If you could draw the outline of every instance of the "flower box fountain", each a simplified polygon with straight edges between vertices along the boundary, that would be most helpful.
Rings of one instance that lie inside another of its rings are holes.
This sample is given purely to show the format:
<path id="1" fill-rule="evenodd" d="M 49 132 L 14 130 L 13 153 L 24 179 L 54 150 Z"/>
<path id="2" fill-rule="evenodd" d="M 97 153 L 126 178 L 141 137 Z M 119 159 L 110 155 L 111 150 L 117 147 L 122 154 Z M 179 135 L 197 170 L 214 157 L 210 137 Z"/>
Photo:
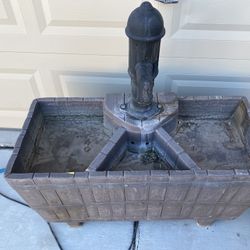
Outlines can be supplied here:
<path id="1" fill-rule="evenodd" d="M 153 94 L 154 80 L 158 73 L 160 41 L 165 32 L 161 15 L 150 3 L 144 2 L 141 6 L 133 11 L 129 18 L 126 30 L 129 40 L 129 74 L 131 78 L 132 94 L 108 94 L 105 99 L 99 98 L 41 98 L 33 101 L 5 173 L 5 177 L 10 185 L 23 197 L 32 208 L 48 221 L 66 222 L 70 225 L 76 225 L 89 220 L 151 220 L 174 219 L 196 219 L 200 225 L 207 225 L 218 219 L 234 219 L 250 206 L 250 158 L 249 105 L 246 98 L 240 97 L 203 96 L 199 97 L 178 97 L 171 93 L 163 93 Z"/>

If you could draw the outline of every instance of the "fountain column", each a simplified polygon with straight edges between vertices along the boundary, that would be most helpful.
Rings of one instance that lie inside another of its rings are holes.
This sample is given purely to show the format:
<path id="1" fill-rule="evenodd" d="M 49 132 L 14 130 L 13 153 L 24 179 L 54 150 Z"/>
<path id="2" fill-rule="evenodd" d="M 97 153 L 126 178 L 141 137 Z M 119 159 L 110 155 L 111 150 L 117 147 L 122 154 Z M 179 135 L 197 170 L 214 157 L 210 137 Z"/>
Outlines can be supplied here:
<path id="1" fill-rule="evenodd" d="M 154 80 L 158 73 L 158 67 L 160 47 L 160 42 L 165 33 L 165 31 L 162 17 L 158 10 L 153 7 L 149 2 L 143 2 L 140 7 L 137 8 L 130 14 L 125 31 L 127 36 L 129 37 L 129 65 L 128 72 L 131 78 L 132 95 L 131 98 L 127 104 L 122 106 L 130 116 L 139 119 L 145 120 L 161 112 L 162 110 L 161 106 L 153 101 L 153 94 Z"/>
<path id="2" fill-rule="evenodd" d="M 152 140 L 155 130 L 167 123 L 175 127 L 178 106 L 178 102 L 174 93 L 164 93 L 153 94 L 154 81 L 158 73 L 158 68 L 160 48 L 161 39 L 165 34 L 163 19 L 159 11 L 152 6 L 150 2 L 144 2 L 130 14 L 125 31 L 129 39 L 129 53 L 128 72 L 131 79 L 131 94 L 108 94 L 105 99 L 104 106 L 104 123 L 106 127 L 112 128 L 123 127 L 127 130 L 129 137 L 129 150 L 136 152 L 140 152 L 149 150 L 153 147 Z M 169 123 L 170 118 L 173 122 Z"/>

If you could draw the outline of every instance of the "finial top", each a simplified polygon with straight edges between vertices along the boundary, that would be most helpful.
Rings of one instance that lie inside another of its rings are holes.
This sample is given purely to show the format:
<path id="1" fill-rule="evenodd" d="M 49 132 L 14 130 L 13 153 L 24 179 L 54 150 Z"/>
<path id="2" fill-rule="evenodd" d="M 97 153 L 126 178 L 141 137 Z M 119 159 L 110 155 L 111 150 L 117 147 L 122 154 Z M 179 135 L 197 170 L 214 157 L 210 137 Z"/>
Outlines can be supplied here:
<path id="1" fill-rule="evenodd" d="M 143 2 L 142 4 L 131 13 L 128 19 L 127 26 L 125 31 L 127 36 L 132 39 L 134 40 L 148 42 L 152 41 L 159 40 L 164 36 L 165 32 L 164 26 L 163 19 L 159 11 L 152 6 L 150 2 Z"/>

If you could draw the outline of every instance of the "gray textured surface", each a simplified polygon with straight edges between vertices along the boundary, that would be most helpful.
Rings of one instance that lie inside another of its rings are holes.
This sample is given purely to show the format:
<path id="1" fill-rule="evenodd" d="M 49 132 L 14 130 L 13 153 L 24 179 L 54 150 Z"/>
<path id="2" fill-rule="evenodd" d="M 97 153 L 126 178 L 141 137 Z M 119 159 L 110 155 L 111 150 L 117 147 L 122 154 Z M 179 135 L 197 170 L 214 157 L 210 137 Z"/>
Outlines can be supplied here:
<path id="1" fill-rule="evenodd" d="M 195 250 L 211 250 L 223 249 L 230 250 L 246 250 L 250 249 L 250 209 L 234 221 L 218 221 L 211 226 L 202 228 L 196 225 L 196 222 L 191 220 L 175 221 L 140 221 L 136 242 L 139 250 L 165 250 L 169 249 L 180 250 L 184 250 L 188 249 Z M 42 249 L 51 250 L 58 249 L 46 223 L 32 210 L 0 197 L 0 209 L 1 213 L 0 226 L 0 249 L 27 250 L 27 249 L 38 250 Z M 64 250 L 72 250 L 76 249 L 87 250 L 101 250 L 106 249 L 110 250 L 115 249 L 119 250 L 128 249 L 132 237 L 133 225 L 131 222 L 87 222 L 82 227 L 76 228 L 71 228 L 66 224 L 62 223 L 60 224 L 52 223 L 52 227 L 57 235 Z M 18 199 L 18 195 L 10 188 L 3 178 L 3 173 L 0 173 L 0 191 L 14 198 Z M 0 150 L 0 169 L 4 168 L 10 155 L 11 150 Z"/>
<path id="2" fill-rule="evenodd" d="M 149 222 L 141 221 L 139 227 L 137 240 L 138 250 L 150 250 L 154 249 L 161 250 L 173 249 L 174 250 L 224 250 L 245 250 L 250 249 L 250 241 L 249 237 L 250 231 L 250 209 L 241 216 L 235 220 L 229 221 L 217 221 L 212 226 L 206 227 L 200 227 L 196 225 L 194 221 L 189 220 L 179 221 L 156 221 Z"/>
<path id="3" fill-rule="evenodd" d="M 123 250 L 127 250 L 130 244 L 131 239 L 133 230 L 133 226 L 131 222 L 86 222 L 82 227 L 76 228 L 70 228 L 66 223 L 57 224 L 53 223 L 53 227 L 62 245 L 64 250 Z"/>
<path id="4" fill-rule="evenodd" d="M 186 120 L 188 119 L 181 120 L 180 118 L 177 130 L 173 136 L 174 138 L 195 162 L 203 169 L 249 169 L 250 166 L 249 147 L 247 143 L 245 143 L 246 139 L 242 136 L 239 129 L 229 120 L 204 120 L 194 119 Z"/>
<path id="5" fill-rule="evenodd" d="M 0 129 L 0 145 L 6 145 L 10 146 L 14 144 L 16 142 L 18 135 L 19 137 L 20 130 L 12 129 Z"/>
<path id="6" fill-rule="evenodd" d="M 15 203 L 4 198 L 0 197 L 0 207 L 1 211 L 0 230 L 1 231 L 0 238 L 0 249 L 21 249 L 25 250 L 46 249 L 56 250 L 58 249 L 57 245 L 50 232 L 48 226 L 45 221 L 40 218 L 41 217 L 34 212 L 31 212 L 30 209 L 24 206 L 16 204 Z"/>

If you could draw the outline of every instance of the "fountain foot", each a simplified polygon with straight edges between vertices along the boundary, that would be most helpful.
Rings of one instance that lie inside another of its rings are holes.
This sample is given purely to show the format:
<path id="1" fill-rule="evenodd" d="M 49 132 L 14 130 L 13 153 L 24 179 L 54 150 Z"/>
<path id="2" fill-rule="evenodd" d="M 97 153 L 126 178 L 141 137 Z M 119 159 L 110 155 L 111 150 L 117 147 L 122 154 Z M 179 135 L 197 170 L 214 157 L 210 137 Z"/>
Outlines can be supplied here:
<path id="1" fill-rule="evenodd" d="M 212 225 L 215 221 L 215 219 L 213 218 L 211 219 L 198 219 L 197 221 L 197 225 L 201 227 L 206 227 Z"/>
<path id="2" fill-rule="evenodd" d="M 82 222 L 67 222 L 67 223 L 70 227 L 74 227 L 74 228 L 82 226 L 84 223 Z"/>

